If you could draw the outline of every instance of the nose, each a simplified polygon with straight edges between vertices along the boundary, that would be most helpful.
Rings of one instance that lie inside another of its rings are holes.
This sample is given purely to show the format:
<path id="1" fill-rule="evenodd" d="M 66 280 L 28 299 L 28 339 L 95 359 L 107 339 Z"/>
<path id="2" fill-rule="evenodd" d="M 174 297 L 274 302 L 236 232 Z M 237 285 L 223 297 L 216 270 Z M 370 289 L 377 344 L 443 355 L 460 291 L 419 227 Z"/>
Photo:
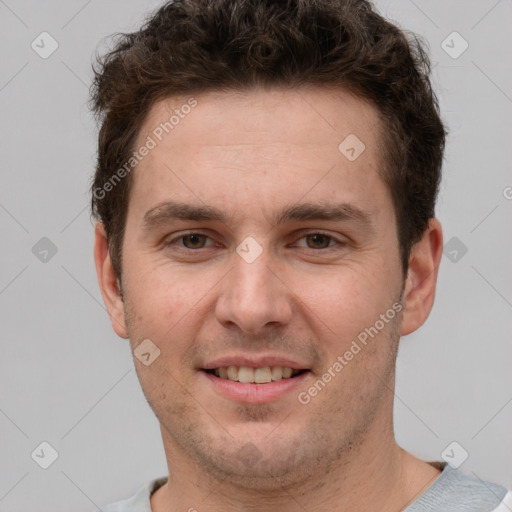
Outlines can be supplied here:
<path id="1" fill-rule="evenodd" d="M 221 290 L 216 305 L 215 312 L 217 320 L 226 328 L 237 327 L 244 332 L 254 335 L 262 334 L 272 328 L 277 328 L 287 325 L 291 320 L 293 312 L 293 293 L 286 284 L 282 270 L 271 261 L 266 250 L 258 258 L 250 263 L 246 261 L 236 253 L 233 256 L 233 266 L 221 283 Z"/>

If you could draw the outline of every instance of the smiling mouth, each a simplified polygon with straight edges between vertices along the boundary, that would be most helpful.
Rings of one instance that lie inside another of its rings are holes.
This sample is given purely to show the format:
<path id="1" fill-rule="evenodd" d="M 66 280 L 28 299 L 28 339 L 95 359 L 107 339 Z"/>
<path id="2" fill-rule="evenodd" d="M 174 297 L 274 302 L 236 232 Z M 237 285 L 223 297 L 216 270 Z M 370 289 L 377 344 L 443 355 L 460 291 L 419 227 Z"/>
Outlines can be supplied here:
<path id="1" fill-rule="evenodd" d="M 265 384 L 286 379 L 291 379 L 300 375 L 308 371 L 307 369 L 302 369 L 298 370 L 287 367 L 274 366 L 270 367 L 254 368 L 243 366 L 230 366 L 226 367 L 221 367 L 213 369 L 206 369 L 204 371 L 221 379 L 244 383 Z"/>

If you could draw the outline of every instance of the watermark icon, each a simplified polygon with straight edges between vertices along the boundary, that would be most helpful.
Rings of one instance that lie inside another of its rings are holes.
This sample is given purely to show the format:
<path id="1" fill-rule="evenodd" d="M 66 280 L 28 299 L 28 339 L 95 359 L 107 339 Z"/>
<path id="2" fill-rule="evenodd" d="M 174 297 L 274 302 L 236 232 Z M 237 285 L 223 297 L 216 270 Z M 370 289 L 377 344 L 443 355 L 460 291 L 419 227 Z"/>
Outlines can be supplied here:
<path id="1" fill-rule="evenodd" d="M 198 103 L 197 99 L 192 97 L 178 109 L 174 109 L 172 114 L 168 120 L 159 124 L 146 139 L 146 140 L 132 155 L 123 166 L 118 169 L 101 187 L 96 187 L 93 191 L 93 195 L 96 199 L 101 200 L 105 198 L 106 194 L 110 192 L 150 153 L 163 139 L 168 134 L 185 118 Z"/>
<path id="2" fill-rule="evenodd" d="M 443 450 L 441 454 L 441 458 L 445 461 L 454 469 L 458 468 L 469 458 L 469 454 L 457 441 L 453 441 Z"/>
<path id="3" fill-rule="evenodd" d="M 59 45 L 57 41 L 47 32 L 43 31 L 33 40 L 31 44 L 31 48 L 43 59 L 47 59 L 58 49 Z"/>
<path id="4" fill-rule="evenodd" d="M 349 161 L 354 161 L 365 151 L 366 147 L 364 143 L 354 134 L 350 134 L 339 144 L 338 149 Z"/>
<path id="5" fill-rule="evenodd" d="M 258 462 L 263 456 L 261 452 L 254 444 L 249 442 L 244 445 L 238 452 L 238 457 L 247 465 L 252 465 Z"/>
<path id="6" fill-rule="evenodd" d="M 503 192 L 503 196 L 508 200 L 512 200 L 512 186 L 508 186 L 504 188 Z"/>
<path id="7" fill-rule="evenodd" d="M 263 250 L 261 246 L 254 238 L 249 236 L 244 239 L 236 248 L 236 252 L 248 263 L 252 263 L 262 254 Z"/>
<path id="8" fill-rule="evenodd" d="M 337 359 L 307 391 L 303 391 L 298 394 L 298 400 L 302 405 L 306 405 L 310 403 L 313 397 L 317 396 L 326 386 L 332 379 L 336 377 L 351 360 L 367 345 L 368 337 L 373 339 L 390 321 L 394 319 L 397 314 L 402 311 L 403 307 L 402 303 L 397 301 L 385 313 L 380 315 L 379 319 L 370 327 L 365 329 L 358 334 L 357 341 L 354 339 L 349 349 L 344 354 L 337 357 Z"/>
<path id="9" fill-rule="evenodd" d="M 465 255 L 468 251 L 468 247 L 457 237 L 453 237 L 443 246 L 443 254 L 453 263 L 458 263 Z"/>
<path id="10" fill-rule="evenodd" d="M 49 442 L 43 441 L 33 450 L 31 454 L 31 458 L 43 469 L 48 469 L 57 459 L 59 455 L 57 451 Z"/>
<path id="11" fill-rule="evenodd" d="M 135 349 L 133 353 L 136 358 L 145 366 L 150 366 L 160 355 L 160 350 L 157 345 L 152 342 L 148 337 L 142 341 Z"/>
<path id="12" fill-rule="evenodd" d="M 32 248 L 32 253 L 43 263 L 49 262 L 58 251 L 57 247 L 50 239 L 46 237 L 42 237 Z"/>
<path id="13" fill-rule="evenodd" d="M 468 49 L 469 45 L 467 41 L 463 37 L 460 33 L 454 31 L 447 36 L 442 42 L 440 47 L 453 59 L 457 59 Z"/>

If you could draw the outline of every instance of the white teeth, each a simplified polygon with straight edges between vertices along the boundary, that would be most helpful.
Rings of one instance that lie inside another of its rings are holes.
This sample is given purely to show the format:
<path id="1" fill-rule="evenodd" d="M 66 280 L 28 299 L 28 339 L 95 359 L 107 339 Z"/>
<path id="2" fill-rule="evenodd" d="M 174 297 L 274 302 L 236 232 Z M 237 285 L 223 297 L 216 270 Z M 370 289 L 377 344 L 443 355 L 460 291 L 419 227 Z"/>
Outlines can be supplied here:
<path id="1" fill-rule="evenodd" d="M 263 384 L 290 378 L 298 372 L 298 370 L 293 370 L 292 368 L 275 366 L 258 368 L 229 366 L 230 367 L 221 367 L 213 370 L 213 373 L 219 378 L 246 383 L 252 383 Z"/>
<path id="2" fill-rule="evenodd" d="M 237 381 L 238 379 L 238 368 L 233 366 L 231 366 L 227 368 L 227 378 L 230 380 Z"/>
<path id="3" fill-rule="evenodd" d="M 285 378 L 290 378 L 292 374 L 293 370 L 290 368 L 283 368 L 283 372 L 282 377 Z"/>
<path id="4" fill-rule="evenodd" d="M 257 383 L 268 383 L 272 381 L 272 375 L 270 367 L 267 367 L 263 368 L 259 368 L 255 370 L 254 371 L 254 382 Z"/>
<path id="5" fill-rule="evenodd" d="M 281 367 L 275 366 L 277 367 L 272 367 L 272 381 L 281 380 L 283 376 L 283 368 Z"/>
<path id="6" fill-rule="evenodd" d="M 254 381 L 254 371 L 252 368 L 248 367 L 240 367 L 238 373 L 238 381 L 242 383 L 253 383 Z"/>

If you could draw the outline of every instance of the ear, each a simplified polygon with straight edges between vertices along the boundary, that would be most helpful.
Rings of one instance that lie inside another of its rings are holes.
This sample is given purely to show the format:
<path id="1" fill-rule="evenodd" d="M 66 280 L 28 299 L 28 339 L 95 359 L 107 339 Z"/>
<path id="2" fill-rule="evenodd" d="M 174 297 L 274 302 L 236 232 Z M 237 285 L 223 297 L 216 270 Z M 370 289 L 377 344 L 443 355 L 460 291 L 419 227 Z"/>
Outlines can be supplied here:
<path id="1" fill-rule="evenodd" d="M 402 336 L 412 333 L 424 323 L 429 315 L 433 305 L 435 294 L 439 266 L 442 255 L 443 241 L 442 227 L 438 220 L 434 218 L 430 221 L 427 229 L 420 240 L 412 247 L 410 256 L 406 282 L 402 300 L 404 310 L 401 331 Z"/>
<path id="2" fill-rule="evenodd" d="M 128 338 L 125 318 L 124 305 L 122 297 L 119 289 L 117 276 L 111 261 L 108 245 L 107 236 L 103 224 L 98 222 L 95 229 L 95 239 L 94 256 L 98 280 L 100 288 L 114 331 L 122 338 Z"/>

